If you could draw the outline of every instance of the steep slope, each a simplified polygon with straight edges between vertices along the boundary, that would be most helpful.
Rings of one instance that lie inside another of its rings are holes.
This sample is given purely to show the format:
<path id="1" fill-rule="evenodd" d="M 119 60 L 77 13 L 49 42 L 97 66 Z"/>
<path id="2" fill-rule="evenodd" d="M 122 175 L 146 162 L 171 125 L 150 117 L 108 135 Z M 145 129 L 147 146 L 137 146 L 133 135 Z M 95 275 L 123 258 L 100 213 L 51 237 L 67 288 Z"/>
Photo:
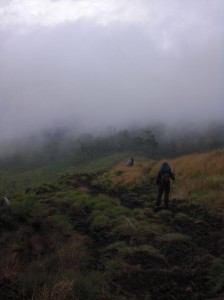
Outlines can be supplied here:
<path id="1" fill-rule="evenodd" d="M 137 162 L 133 168 L 126 168 L 124 160 L 109 171 L 64 175 L 54 184 L 45 184 L 24 194 L 20 194 L 12 199 L 11 204 L 0 208 L 0 222 L 1 226 L 0 243 L 1 264 L 0 277 L 1 299 L 34 299 L 39 300 L 54 299 L 134 299 L 204 299 L 222 295 L 224 286 L 224 227 L 222 210 L 208 209 L 203 200 L 204 190 L 196 201 L 177 197 L 179 186 L 185 187 L 180 172 L 171 199 L 170 210 L 162 210 L 157 212 L 153 210 L 156 194 L 156 188 L 154 184 L 154 175 L 161 162 Z M 174 159 L 178 172 L 183 169 L 190 172 L 189 164 L 184 162 L 194 156 Z M 200 166 L 192 163 L 195 168 Z M 215 154 L 209 152 L 209 157 Z M 195 159 L 201 155 L 194 155 Z"/>

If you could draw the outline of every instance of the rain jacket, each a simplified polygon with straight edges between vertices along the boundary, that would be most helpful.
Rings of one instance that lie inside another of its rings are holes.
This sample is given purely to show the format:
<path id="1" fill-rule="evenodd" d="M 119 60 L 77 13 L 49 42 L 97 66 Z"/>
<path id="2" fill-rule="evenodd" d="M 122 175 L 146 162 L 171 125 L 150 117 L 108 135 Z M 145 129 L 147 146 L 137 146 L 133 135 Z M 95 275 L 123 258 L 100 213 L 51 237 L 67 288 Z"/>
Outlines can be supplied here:
<path id="1" fill-rule="evenodd" d="M 161 185 L 162 181 L 162 178 L 163 174 L 168 173 L 170 177 L 170 179 L 175 180 L 175 175 L 172 171 L 168 163 L 166 162 L 164 162 L 161 167 L 157 175 L 156 179 L 156 183 L 158 186 Z"/>

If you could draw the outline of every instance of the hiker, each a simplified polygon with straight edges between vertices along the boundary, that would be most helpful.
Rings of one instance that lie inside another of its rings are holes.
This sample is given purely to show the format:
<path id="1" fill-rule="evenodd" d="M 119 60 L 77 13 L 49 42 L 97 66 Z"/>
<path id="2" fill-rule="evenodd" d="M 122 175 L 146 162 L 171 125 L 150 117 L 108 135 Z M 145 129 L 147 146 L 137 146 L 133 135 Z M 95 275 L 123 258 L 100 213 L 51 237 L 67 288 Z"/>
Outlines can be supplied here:
<path id="1" fill-rule="evenodd" d="M 157 175 L 156 179 L 156 183 L 158 186 L 158 191 L 156 203 L 155 208 L 160 208 L 161 200 L 164 193 L 164 207 L 168 209 L 169 203 L 170 185 L 171 178 L 173 180 L 175 180 L 175 175 L 172 171 L 168 163 L 166 162 L 164 162 L 161 167 Z"/>
<path id="2" fill-rule="evenodd" d="M 128 159 L 127 164 L 128 167 L 132 167 L 134 164 L 134 157 L 132 157 Z"/>

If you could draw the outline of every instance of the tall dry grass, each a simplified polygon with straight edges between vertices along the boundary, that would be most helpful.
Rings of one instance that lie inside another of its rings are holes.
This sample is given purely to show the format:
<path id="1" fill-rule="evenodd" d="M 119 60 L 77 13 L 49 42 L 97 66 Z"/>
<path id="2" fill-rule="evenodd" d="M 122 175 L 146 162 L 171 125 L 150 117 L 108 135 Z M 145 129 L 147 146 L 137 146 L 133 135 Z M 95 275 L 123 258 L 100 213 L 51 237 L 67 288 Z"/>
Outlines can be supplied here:
<path id="1" fill-rule="evenodd" d="M 204 153 L 198 153 L 190 155 L 183 156 L 172 160 L 167 160 L 171 167 L 175 171 L 176 177 L 176 181 L 173 186 L 173 190 L 176 197 L 184 199 L 188 199 L 192 201 L 196 201 L 203 202 L 209 208 L 213 208 L 217 209 L 220 208 L 224 208 L 224 148 Z M 155 177 L 163 161 L 162 160 L 153 166 L 151 171 L 150 176 Z"/>
<path id="2" fill-rule="evenodd" d="M 173 159 L 164 159 L 159 161 L 147 160 L 149 161 L 144 160 L 136 161 L 133 167 L 127 167 L 125 161 L 123 161 L 116 165 L 107 175 L 110 180 L 112 185 L 124 184 L 133 185 L 148 180 L 155 183 L 157 173 L 164 161 L 167 161 L 176 175 L 176 179 L 172 186 L 172 197 L 182 199 L 186 199 L 190 201 L 202 202 L 209 208 L 220 209 L 218 208 L 224 209 L 224 148 L 215 150 L 204 153 L 197 153 Z"/>
<path id="3" fill-rule="evenodd" d="M 151 169 L 155 163 L 156 162 L 152 160 L 146 161 L 141 160 L 143 159 L 137 159 L 132 167 L 128 167 L 125 160 L 124 160 L 119 163 L 113 168 L 110 171 L 106 176 L 111 180 L 112 185 L 126 184 L 130 185 L 140 183 L 144 180 L 146 175 Z"/>

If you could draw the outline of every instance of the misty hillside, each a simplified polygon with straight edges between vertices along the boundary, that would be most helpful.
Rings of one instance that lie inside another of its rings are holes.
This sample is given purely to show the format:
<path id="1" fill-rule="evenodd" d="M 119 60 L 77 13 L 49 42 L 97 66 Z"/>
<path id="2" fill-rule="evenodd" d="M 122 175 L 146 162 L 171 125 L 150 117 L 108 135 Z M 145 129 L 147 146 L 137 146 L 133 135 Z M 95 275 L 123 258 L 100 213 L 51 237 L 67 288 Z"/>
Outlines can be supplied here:
<path id="1" fill-rule="evenodd" d="M 107 157 L 106 161 L 107 169 L 96 169 L 90 172 L 64 174 L 52 183 L 46 183 L 14 196 L 10 199 L 10 205 L 0 206 L 1 242 L 0 252 L 1 256 L 0 281 L 1 299 L 65 300 L 70 299 L 84 300 L 143 299 L 147 300 L 172 299 L 182 300 L 223 299 L 224 293 L 224 198 L 223 179 L 224 149 L 219 149 L 205 153 L 188 155 L 167 160 L 177 176 L 171 191 L 170 210 L 154 210 L 156 194 L 155 176 L 163 160 L 160 161 L 137 156 L 133 167 L 128 168 L 124 157 L 116 160 L 112 157 Z"/>
<path id="2" fill-rule="evenodd" d="M 224 146 L 224 127 L 223 123 L 214 123 L 201 126 L 192 124 L 173 128 L 165 126 L 165 124 L 157 124 L 141 128 L 131 128 L 123 130 L 118 130 L 111 128 L 103 133 L 86 133 L 79 134 L 68 128 L 60 128 L 44 132 L 6 144 L 2 144 L 0 148 L 0 196 L 11 196 L 20 191 L 23 191 L 46 182 L 54 180 L 59 176 L 65 173 L 89 172 L 100 169 L 106 169 L 119 160 L 133 155 L 139 157 L 158 160 L 163 157 L 171 158 L 192 153 L 204 152 Z"/>
<path id="3" fill-rule="evenodd" d="M 224 120 L 223 82 L 224 74 L 224 0 L 120 0 L 0 0 L 0 289 L 0 300 L 224 300 L 224 294 Z M 155 207 L 157 196 L 156 176 L 161 164 L 167 161 L 177 176 L 171 188 L 169 209 Z M 134 156 L 134 165 L 129 168 L 126 161 Z"/>

